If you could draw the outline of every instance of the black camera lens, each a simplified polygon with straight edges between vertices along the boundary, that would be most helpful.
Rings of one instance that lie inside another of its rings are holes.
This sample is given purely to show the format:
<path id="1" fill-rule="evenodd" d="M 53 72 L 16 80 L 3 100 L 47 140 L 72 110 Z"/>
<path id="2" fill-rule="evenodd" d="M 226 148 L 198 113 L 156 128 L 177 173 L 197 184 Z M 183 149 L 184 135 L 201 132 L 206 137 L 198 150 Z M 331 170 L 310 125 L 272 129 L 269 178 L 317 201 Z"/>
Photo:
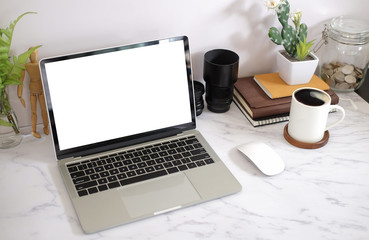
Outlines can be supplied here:
<path id="1" fill-rule="evenodd" d="M 204 85 L 200 82 L 196 81 L 194 81 L 194 86 L 195 98 L 196 116 L 199 116 L 202 112 L 204 108 L 204 104 L 203 95 L 205 91 Z"/>
<path id="2" fill-rule="evenodd" d="M 229 50 L 223 49 L 215 49 L 210 51 L 209 51 L 204 55 L 204 59 L 203 78 L 206 83 L 206 93 L 205 97 L 207 104 L 208 109 L 213 112 L 220 113 L 228 111 L 230 107 L 232 101 L 234 84 L 237 80 L 238 76 L 238 72 L 239 56 L 235 53 Z"/>

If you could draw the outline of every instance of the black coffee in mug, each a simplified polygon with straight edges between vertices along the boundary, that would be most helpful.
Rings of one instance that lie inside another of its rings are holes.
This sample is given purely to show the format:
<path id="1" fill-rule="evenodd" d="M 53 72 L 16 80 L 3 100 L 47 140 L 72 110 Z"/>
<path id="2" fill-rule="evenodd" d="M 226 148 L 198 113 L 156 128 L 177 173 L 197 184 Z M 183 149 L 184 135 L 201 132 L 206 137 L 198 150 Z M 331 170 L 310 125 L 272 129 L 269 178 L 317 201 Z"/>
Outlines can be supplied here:
<path id="1" fill-rule="evenodd" d="M 327 97 L 327 96 L 320 92 L 313 89 L 303 89 L 295 93 L 295 97 L 297 101 L 303 104 L 310 106 L 319 106 L 324 105 L 324 104 L 329 102 L 329 100 Z"/>

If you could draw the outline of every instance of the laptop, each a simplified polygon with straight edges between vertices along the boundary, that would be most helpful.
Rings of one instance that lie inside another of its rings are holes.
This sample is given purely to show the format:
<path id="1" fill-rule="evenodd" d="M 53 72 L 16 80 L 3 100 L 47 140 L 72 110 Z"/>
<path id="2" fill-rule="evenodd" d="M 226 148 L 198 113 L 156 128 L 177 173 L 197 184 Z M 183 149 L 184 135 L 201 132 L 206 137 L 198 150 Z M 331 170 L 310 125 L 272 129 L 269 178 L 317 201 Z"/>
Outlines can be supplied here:
<path id="1" fill-rule="evenodd" d="M 58 167 L 82 227 L 87 234 L 161 214 L 232 194 L 241 191 L 241 186 L 196 128 L 195 107 L 189 45 L 189 39 L 185 36 L 171 38 L 41 59 L 40 68 Z"/>

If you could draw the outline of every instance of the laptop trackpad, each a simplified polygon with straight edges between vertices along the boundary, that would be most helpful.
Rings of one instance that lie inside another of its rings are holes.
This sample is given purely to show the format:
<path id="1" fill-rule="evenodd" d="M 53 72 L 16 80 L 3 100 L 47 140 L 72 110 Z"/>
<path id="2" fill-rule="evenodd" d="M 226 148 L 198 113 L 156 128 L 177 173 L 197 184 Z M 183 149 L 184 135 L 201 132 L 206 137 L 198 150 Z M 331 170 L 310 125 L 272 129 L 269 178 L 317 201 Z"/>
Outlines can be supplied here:
<path id="1" fill-rule="evenodd" d="M 122 198 L 127 210 L 133 219 L 134 218 L 148 215 L 159 214 L 159 213 L 180 208 L 188 203 L 196 201 L 201 198 L 193 186 L 187 178 L 185 174 L 181 173 L 179 174 L 169 175 L 155 180 L 134 185 L 134 186 L 122 189 Z"/>

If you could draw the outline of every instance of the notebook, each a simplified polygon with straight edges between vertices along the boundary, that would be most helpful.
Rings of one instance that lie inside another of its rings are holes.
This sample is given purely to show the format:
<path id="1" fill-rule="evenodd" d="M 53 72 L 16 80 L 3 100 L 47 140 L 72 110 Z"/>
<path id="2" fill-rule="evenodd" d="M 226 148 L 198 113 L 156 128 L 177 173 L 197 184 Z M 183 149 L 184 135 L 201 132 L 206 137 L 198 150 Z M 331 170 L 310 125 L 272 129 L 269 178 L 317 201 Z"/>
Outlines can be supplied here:
<path id="1" fill-rule="evenodd" d="M 83 230 L 88 234 L 218 198 L 241 191 L 241 186 L 196 128 L 193 85 L 190 59 L 189 42 L 186 36 L 171 38 L 65 55 L 43 59 L 39 62 L 58 167 Z"/>

